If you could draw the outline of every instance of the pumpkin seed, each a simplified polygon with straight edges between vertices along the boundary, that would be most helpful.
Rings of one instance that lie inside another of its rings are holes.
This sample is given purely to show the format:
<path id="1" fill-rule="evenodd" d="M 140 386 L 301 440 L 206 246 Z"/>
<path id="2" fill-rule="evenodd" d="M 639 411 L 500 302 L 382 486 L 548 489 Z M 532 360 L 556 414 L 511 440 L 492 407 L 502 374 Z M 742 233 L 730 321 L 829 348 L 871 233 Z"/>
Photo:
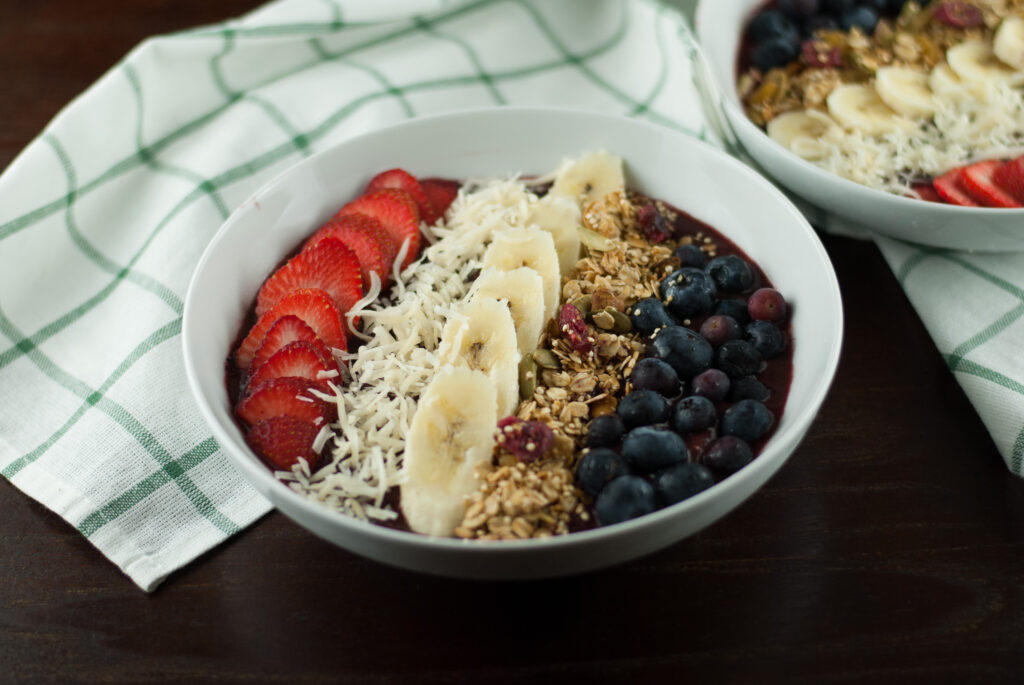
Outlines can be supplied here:
<path id="1" fill-rule="evenodd" d="M 602 252 L 612 250 L 615 246 L 615 242 L 603 235 L 587 228 L 581 227 L 578 230 L 581 243 L 589 249 Z"/>
<path id="2" fill-rule="evenodd" d="M 561 370 L 561 364 L 557 357 L 551 350 L 544 348 L 539 348 L 532 353 L 533 359 L 540 368 L 555 370 Z"/>
<path id="3" fill-rule="evenodd" d="M 615 320 L 612 314 L 615 310 L 610 308 L 605 308 L 593 314 L 592 319 L 596 326 L 604 330 L 611 330 L 615 324 Z"/>
<path id="4" fill-rule="evenodd" d="M 631 332 L 633 329 L 632 323 L 630 317 L 617 309 L 610 310 L 610 314 L 614 320 L 614 324 L 611 330 L 617 334 L 623 334 Z"/>
<path id="5" fill-rule="evenodd" d="M 584 295 L 571 301 L 571 304 L 579 310 L 585 320 L 591 313 L 592 299 L 591 295 Z"/>
<path id="6" fill-rule="evenodd" d="M 531 355 L 526 355 L 521 360 L 519 366 L 519 395 L 521 400 L 527 400 L 533 397 L 537 384 L 537 364 Z"/>

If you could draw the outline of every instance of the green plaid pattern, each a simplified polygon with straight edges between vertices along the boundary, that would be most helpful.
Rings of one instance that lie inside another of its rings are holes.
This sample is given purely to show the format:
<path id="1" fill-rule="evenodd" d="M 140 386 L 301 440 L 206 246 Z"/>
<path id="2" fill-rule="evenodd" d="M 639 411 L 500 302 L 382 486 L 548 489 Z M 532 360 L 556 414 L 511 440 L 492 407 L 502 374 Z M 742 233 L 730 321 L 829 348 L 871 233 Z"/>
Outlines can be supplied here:
<path id="1" fill-rule="evenodd" d="M 343 139 L 393 122 L 443 110 L 508 104 L 557 104 L 633 115 L 701 137 L 707 137 L 689 73 L 690 34 L 679 13 L 650 1 L 436 0 L 281 0 L 234 21 L 146 41 L 62 112 L 0 177 L 0 474 L 66 519 L 144 590 L 267 512 L 269 504 L 240 479 L 208 433 L 192 403 L 183 378 L 179 335 L 184 295 L 195 264 L 216 229 L 252 192 L 294 163 Z"/>

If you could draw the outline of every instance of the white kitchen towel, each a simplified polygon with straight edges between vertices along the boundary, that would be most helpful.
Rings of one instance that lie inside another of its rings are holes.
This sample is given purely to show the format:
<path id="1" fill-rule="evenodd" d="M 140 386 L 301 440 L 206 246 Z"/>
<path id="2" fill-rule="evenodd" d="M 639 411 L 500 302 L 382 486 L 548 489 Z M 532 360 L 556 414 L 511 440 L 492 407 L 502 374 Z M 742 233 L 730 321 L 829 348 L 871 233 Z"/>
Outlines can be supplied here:
<path id="1" fill-rule="evenodd" d="M 555 104 L 634 116 L 708 138 L 689 72 L 690 33 L 679 13 L 649 0 L 484 0 L 453 2 L 441 0 L 280 0 L 237 20 L 147 40 L 67 107 L 0 177 L 0 474 L 66 519 L 140 586 L 150 591 L 168 574 L 259 518 L 270 505 L 237 475 L 201 421 L 184 381 L 180 336 L 183 297 L 197 260 L 216 229 L 244 199 L 287 167 L 348 137 L 411 117 L 460 108 L 514 104 Z"/>

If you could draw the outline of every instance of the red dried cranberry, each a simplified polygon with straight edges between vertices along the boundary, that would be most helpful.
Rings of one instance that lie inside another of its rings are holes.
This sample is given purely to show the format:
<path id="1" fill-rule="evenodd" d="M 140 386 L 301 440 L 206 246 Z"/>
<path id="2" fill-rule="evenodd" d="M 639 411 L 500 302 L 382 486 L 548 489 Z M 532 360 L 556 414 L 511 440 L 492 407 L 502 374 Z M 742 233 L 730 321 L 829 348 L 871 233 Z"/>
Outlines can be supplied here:
<path id="1" fill-rule="evenodd" d="M 643 206 L 638 210 L 637 217 L 638 222 L 650 243 L 659 243 L 669 238 L 672 234 L 672 230 L 665 218 L 652 203 Z"/>
<path id="2" fill-rule="evenodd" d="M 807 40 L 802 45 L 802 54 L 804 62 L 809 66 L 822 68 L 829 67 L 839 67 L 842 63 L 841 50 L 837 47 L 831 46 L 822 41 L 812 40 Z"/>
<path id="3" fill-rule="evenodd" d="M 559 329 L 575 350 L 583 355 L 588 353 L 593 349 L 594 340 L 590 335 L 581 312 L 578 308 L 570 303 L 566 303 L 562 307 L 559 315 L 558 324 Z"/>
<path id="4" fill-rule="evenodd" d="M 541 457 L 552 447 L 554 440 L 554 433 L 548 425 L 540 421 L 527 421 L 511 416 L 498 421 L 498 433 L 497 440 L 503 449 L 515 455 L 520 461 L 531 462 Z"/>
<path id="5" fill-rule="evenodd" d="M 940 22 L 956 28 L 971 28 L 979 26 L 983 23 L 983 15 L 979 8 L 962 0 L 950 0 L 938 4 L 933 13 L 933 17 Z"/>

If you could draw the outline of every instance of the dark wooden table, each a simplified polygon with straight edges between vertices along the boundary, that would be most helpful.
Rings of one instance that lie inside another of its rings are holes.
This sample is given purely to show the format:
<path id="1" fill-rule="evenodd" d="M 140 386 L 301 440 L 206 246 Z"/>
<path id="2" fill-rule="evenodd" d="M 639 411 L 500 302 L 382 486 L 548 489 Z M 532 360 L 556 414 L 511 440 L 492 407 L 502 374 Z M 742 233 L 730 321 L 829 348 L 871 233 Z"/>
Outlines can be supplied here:
<path id="1" fill-rule="evenodd" d="M 818 420 L 787 466 L 748 502 L 706 531 L 642 560 L 583 576 L 543 582 L 477 583 L 431 578 L 385 567 L 323 543 L 276 512 L 167 580 L 156 593 L 146 596 L 66 523 L 5 482 L 0 488 L 0 682 L 238 682 L 279 683 L 607 681 L 652 682 L 1024 682 L 1024 482 L 1009 474 L 980 421 L 873 245 L 826 236 L 845 300 L 847 337 L 839 374 Z M 145 36 L 233 16 L 257 4 L 253 1 L 134 0 L 20 2 L 4 0 L 0 7 L 0 164 L 3 169 L 56 112 Z"/>

